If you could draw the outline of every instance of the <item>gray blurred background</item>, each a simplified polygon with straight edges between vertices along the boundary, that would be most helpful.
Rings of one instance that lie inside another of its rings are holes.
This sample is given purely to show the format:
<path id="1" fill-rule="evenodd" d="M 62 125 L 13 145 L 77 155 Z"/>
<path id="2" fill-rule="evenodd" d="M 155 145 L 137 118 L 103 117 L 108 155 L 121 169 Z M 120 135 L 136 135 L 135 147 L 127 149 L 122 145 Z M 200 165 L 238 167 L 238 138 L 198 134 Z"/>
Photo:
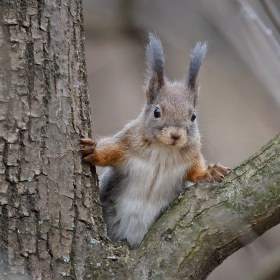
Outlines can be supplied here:
<path id="1" fill-rule="evenodd" d="M 142 89 L 145 75 L 145 48 L 148 32 L 155 32 L 162 41 L 166 60 L 165 68 L 166 74 L 170 79 L 182 79 L 187 72 L 190 52 L 197 41 L 208 41 L 209 50 L 201 68 L 199 79 L 201 85 L 197 115 L 203 142 L 203 153 L 208 161 L 222 163 L 233 168 L 258 150 L 280 132 L 280 1 L 276 0 L 188 0 L 84 0 L 84 15 L 86 38 L 86 56 L 92 112 L 92 121 L 93 137 L 103 136 L 117 133 L 128 121 L 137 117 L 145 102 L 145 95 Z M 279 241 L 280 228 L 275 227 L 250 245 L 232 255 L 209 276 L 207 280 L 232 279 L 252 279 L 267 258 L 280 248 Z"/>

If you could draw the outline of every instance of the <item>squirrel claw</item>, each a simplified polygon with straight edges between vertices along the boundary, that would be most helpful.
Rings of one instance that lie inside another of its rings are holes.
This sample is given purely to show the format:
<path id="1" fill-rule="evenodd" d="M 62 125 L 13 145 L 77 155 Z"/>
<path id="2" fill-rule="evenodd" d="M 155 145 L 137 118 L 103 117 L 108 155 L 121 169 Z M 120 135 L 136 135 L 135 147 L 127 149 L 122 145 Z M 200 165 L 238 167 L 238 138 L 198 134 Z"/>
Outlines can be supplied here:
<path id="1" fill-rule="evenodd" d="M 215 181 L 220 182 L 222 182 L 225 176 L 231 169 L 218 164 L 213 164 L 215 165 L 209 165 L 205 174 L 199 181 L 202 182 L 214 183 Z"/>
<path id="2" fill-rule="evenodd" d="M 90 147 L 92 148 L 83 148 L 78 151 L 83 155 L 87 155 L 90 154 L 94 152 L 94 147 Z"/>
<path id="3" fill-rule="evenodd" d="M 85 163 L 93 164 L 94 162 L 94 153 L 96 146 L 96 142 L 93 140 L 89 138 L 84 138 L 79 140 L 81 145 L 82 145 L 86 146 L 79 150 L 79 151 L 82 155 L 82 161 Z"/>
<path id="4" fill-rule="evenodd" d="M 88 154 L 90 155 L 87 155 L 82 158 L 82 162 L 87 163 L 89 164 L 94 162 L 94 158 L 93 154 Z"/>
<path id="5" fill-rule="evenodd" d="M 80 142 L 80 144 L 88 146 L 94 146 L 95 148 L 96 144 L 95 141 L 89 138 L 84 138 L 79 140 Z"/>

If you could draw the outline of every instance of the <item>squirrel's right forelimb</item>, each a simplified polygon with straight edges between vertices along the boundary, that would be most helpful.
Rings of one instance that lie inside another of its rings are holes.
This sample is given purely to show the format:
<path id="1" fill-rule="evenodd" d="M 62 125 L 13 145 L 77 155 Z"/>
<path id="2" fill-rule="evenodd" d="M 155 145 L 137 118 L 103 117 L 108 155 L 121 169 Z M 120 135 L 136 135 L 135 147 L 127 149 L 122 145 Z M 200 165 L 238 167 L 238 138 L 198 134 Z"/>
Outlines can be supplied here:
<path id="1" fill-rule="evenodd" d="M 123 160 L 124 155 L 125 153 L 123 149 L 116 143 L 115 143 L 108 138 L 104 138 L 100 141 L 96 142 L 89 138 L 85 138 L 80 140 L 80 143 L 86 146 L 80 150 L 83 156 L 83 161 L 86 163 L 94 165 L 103 166 L 114 166 Z"/>

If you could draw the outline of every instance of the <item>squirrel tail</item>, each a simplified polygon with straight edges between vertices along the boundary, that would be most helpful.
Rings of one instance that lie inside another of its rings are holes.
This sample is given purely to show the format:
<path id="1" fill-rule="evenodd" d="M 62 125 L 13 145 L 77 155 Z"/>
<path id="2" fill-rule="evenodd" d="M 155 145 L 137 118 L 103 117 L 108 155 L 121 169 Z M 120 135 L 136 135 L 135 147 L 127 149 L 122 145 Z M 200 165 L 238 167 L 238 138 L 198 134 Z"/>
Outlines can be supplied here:
<path id="1" fill-rule="evenodd" d="M 197 78 L 200 67 L 203 60 L 206 54 L 208 45 L 207 44 L 206 42 L 203 43 L 199 42 L 198 41 L 193 51 L 192 52 L 190 59 L 189 69 L 189 73 L 187 79 L 187 84 L 190 89 L 194 91 L 198 90 L 197 89 Z"/>

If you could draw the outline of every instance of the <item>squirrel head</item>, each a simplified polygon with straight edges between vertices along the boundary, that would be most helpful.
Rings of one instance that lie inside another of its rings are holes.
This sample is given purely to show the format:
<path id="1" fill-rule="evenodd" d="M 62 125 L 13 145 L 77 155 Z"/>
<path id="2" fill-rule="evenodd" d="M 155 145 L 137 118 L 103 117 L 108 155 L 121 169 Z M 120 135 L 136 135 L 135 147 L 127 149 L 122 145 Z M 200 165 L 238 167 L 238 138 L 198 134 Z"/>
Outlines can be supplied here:
<path id="1" fill-rule="evenodd" d="M 207 51 L 207 44 L 198 42 L 191 54 L 188 74 L 184 80 L 180 82 L 175 81 L 171 83 L 164 75 L 164 58 L 162 45 L 160 40 L 154 35 L 149 33 L 149 42 L 146 50 L 147 64 L 147 81 L 146 88 L 147 104 L 145 108 L 145 123 L 146 137 L 153 142 L 159 142 L 170 146 L 183 147 L 187 145 L 191 142 L 195 142 L 200 138 L 196 122 L 196 103 L 198 92 L 197 78 L 199 69 Z"/>

